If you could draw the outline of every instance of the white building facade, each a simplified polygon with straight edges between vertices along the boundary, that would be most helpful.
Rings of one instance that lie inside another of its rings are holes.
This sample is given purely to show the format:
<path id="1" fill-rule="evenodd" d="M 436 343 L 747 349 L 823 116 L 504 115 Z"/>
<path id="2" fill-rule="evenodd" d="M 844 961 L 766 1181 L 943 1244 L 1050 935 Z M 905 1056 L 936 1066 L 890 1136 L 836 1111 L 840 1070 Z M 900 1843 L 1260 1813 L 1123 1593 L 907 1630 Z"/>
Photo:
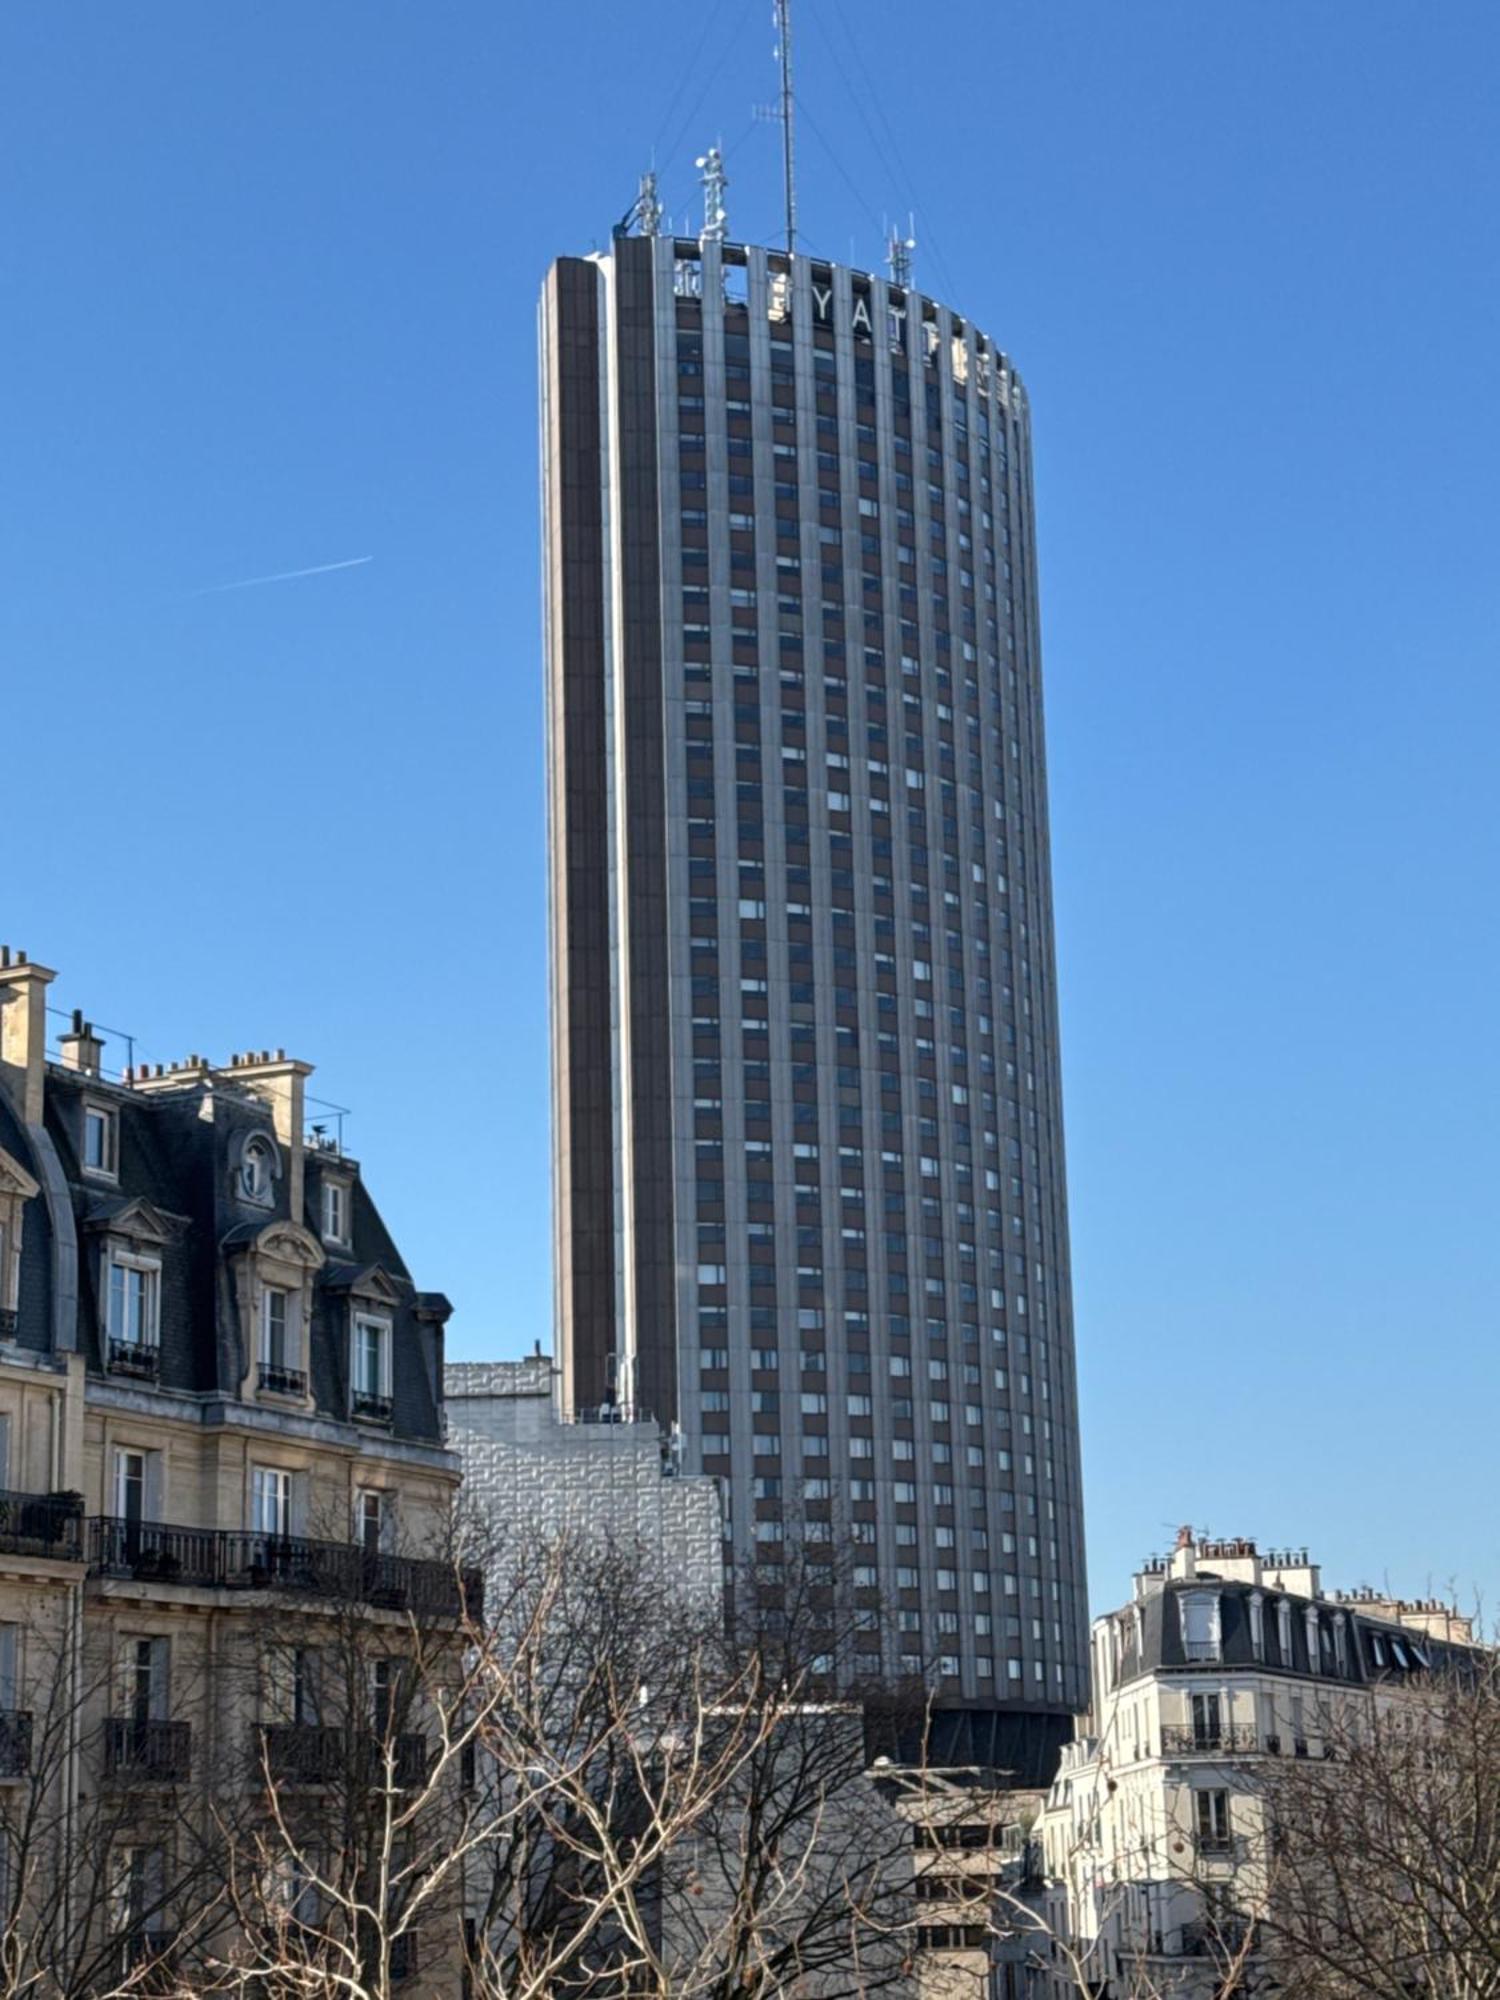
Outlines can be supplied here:
<path id="1" fill-rule="evenodd" d="M 1262 1979 L 1255 1927 L 1266 1908 L 1269 1837 L 1265 1781 L 1279 1758 L 1324 1759 L 1356 1709 L 1392 1695 L 1472 1641 L 1470 1623 L 1439 1604 L 1324 1593 L 1319 1572 L 1304 1550 L 1260 1553 L 1252 1540 L 1198 1540 L 1185 1528 L 1169 1557 L 1151 1559 L 1135 1577 L 1132 1601 L 1093 1623 L 1094 1706 L 1087 1731 L 1067 1748 L 1041 1817 L 1047 1934 L 1033 1990 L 1051 2000 L 1086 1987 L 1099 2000 L 1165 1992 L 1209 2000 L 1232 1969 L 1238 1992 L 1255 1993 Z"/>

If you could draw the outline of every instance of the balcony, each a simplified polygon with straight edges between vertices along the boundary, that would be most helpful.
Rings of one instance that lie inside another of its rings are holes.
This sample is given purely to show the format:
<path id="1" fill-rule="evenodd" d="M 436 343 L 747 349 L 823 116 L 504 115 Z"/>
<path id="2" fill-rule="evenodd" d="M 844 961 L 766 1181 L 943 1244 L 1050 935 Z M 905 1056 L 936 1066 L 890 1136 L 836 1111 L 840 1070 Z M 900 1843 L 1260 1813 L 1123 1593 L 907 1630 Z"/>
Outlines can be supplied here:
<path id="1" fill-rule="evenodd" d="M 12 1341 L 16 1338 L 18 1323 L 18 1314 L 16 1309 L 11 1307 L 0 1307 L 0 1341 Z"/>
<path id="2" fill-rule="evenodd" d="M 1235 1915 L 1216 1922 L 1205 1920 L 1185 1923 L 1181 1928 L 1181 1955 L 1185 1957 L 1211 1958 L 1221 1963 L 1244 1957 L 1255 1949 L 1256 1940 L 1254 1924 Z"/>
<path id="3" fill-rule="evenodd" d="M 308 1378 L 305 1370 L 265 1363 L 260 1363 L 258 1370 L 258 1388 L 261 1392 L 283 1396 L 301 1398 L 307 1394 Z"/>
<path id="4" fill-rule="evenodd" d="M 1225 1968 L 1233 1961 L 1240 1961 L 1257 1951 L 1258 1935 L 1253 1921 L 1237 1915 L 1227 1915 L 1221 1920 L 1202 1919 L 1185 1922 L 1177 1932 L 1153 1931 L 1143 1942 L 1121 1945 L 1122 1955 L 1128 1958 L 1185 1959 L 1212 1960 L 1219 1968 Z"/>
<path id="5" fill-rule="evenodd" d="M 1211 1860 L 1231 1860 L 1240 1852 L 1240 1846 L 1234 1835 L 1227 1833 L 1223 1834 L 1200 1832 L 1195 1836 L 1194 1846 L 1199 1857 Z"/>
<path id="6" fill-rule="evenodd" d="M 482 1578 L 477 1570 L 464 1570 L 461 1580 L 447 1563 L 369 1551 L 357 1544 L 315 1541 L 302 1537 L 184 1527 L 112 1517 L 94 1517 L 88 1521 L 88 1558 L 91 1575 L 134 1579 L 187 1587 L 239 1590 L 267 1590 L 404 1611 L 427 1619 L 479 1614 L 482 1608 Z"/>
<path id="7" fill-rule="evenodd" d="M 385 1743 L 370 1730 L 349 1731 L 339 1726 L 293 1723 L 261 1725 L 263 1765 L 272 1783 L 295 1786 L 326 1786 L 351 1776 L 368 1788 L 385 1783 Z M 393 1778 L 397 1788 L 410 1789 L 425 1784 L 430 1764 L 426 1738 L 416 1732 L 402 1732 L 395 1737 Z"/>
<path id="8" fill-rule="evenodd" d="M 1162 1725 L 1162 1757 L 1175 1758 L 1202 1756 L 1220 1758 L 1259 1754 L 1262 1750 L 1261 1739 L 1253 1728 L 1225 1726 L 1216 1730 L 1187 1725 Z"/>
<path id="9" fill-rule="evenodd" d="M 177 1936 L 175 1930 L 140 1928 L 129 1933 L 120 1940 L 122 1981 L 132 1993 L 169 1993 L 176 1984 L 170 1960 Z"/>
<path id="10" fill-rule="evenodd" d="M 0 1491 L 0 1553 L 72 1561 L 81 1559 L 83 1552 L 83 1521 L 81 1496 L 66 1494 L 38 1495 Z"/>
<path id="11" fill-rule="evenodd" d="M 191 1725 L 180 1721 L 113 1717 L 106 1722 L 106 1771 L 110 1777 L 122 1780 L 173 1783 L 186 1780 L 191 1769 Z"/>
<path id="12" fill-rule="evenodd" d="M 33 1729 L 32 1716 L 28 1712 L 0 1711 L 0 1780 L 23 1777 L 30 1770 Z"/>
<path id="13" fill-rule="evenodd" d="M 273 1783 L 296 1785 L 321 1785 L 333 1782 L 347 1766 L 344 1730 L 334 1727 L 296 1723 L 262 1725 L 260 1733 L 264 1769 Z"/>
<path id="14" fill-rule="evenodd" d="M 351 1400 L 353 1418 L 358 1421 L 386 1426 L 393 1422 L 393 1399 L 387 1396 L 356 1390 Z"/>
<path id="15" fill-rule="evenodd" d="M 154 1382 L 158 1379 L 160 1370 L 160 1348 L 155 1344 L 111 1338 L 108 1343 L 107 1365 L 109 1373 L 133 1379 Z"/>

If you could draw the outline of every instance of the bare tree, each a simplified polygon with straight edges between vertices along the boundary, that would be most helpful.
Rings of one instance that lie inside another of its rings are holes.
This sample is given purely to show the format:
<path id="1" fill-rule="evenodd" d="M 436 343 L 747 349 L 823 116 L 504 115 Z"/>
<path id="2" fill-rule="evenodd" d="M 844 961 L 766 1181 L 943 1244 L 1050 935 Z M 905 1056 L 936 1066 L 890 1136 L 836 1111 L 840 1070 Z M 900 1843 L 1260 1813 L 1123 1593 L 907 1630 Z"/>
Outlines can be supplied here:
<path id="1" fill-rule="evenodd" d="M 455 1989 L 460 1975 L 465 1868 L 474 1835 L 471 1775 L 484 1704 L 475 1579 L 452 1564 L 436 1597 L 430 1586 L 437 1564 L 424 1563 L 429 1586 L 415 1605 L 361 1571 L 305 1609 L 282 1605 L 261 1624 L 245 1673 L 241 1759 L 235 1796 L 219 1816 L 225 1860 L 219 1921 L 199 1959 L 189 1991 L 252 1993 L 267 2000 L 389 2000 L 393 1994 Z"/>
<path id="2" fill-rule="evenodd" d="M 1370 1703 L 1332 1705 L 1323 1725 L 1325 1756 L 1278 1765 L 1266 1778 L 1275 1878 L 1266 1918 L 1286 1995 L 1296 2000 L 1491 2000 L 1500 1995 L 1500 1667 L 1494 1654 L 1476 1652 L 1397 1685 L 1378 1686 Z"/>
<path id="3" fill-rule="evenodd" d="M 206 1690 L 202 1676 L 184 1661 L 175 1678 L 174 1714 L 161 1715 L 154 1693 L 161 1638 L 126 1639 L 111 1622 L 84 1623 L 76 1590 L 38 1598 L 27 1645 L 27 1708 L 6 1715 L 0 1733 L 0 2000 L 74 2000 L 141 1991 L 162 1983 L 169 1953 L 189 1957 L 218 1900 L 225 1854 L 213 1805 L 224 1773 L 214 1769 L 203 1731 L 188 1718 L 201 1716 Z"/>

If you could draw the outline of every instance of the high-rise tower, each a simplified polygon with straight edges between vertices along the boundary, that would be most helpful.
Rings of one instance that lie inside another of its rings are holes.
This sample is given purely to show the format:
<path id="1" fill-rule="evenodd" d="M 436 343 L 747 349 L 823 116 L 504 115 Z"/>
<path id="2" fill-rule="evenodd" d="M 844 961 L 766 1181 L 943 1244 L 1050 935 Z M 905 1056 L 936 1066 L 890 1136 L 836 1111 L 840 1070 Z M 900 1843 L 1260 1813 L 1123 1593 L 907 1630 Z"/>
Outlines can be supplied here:
<path id="1" fill-rule="evenodd" d="M 839 1558 L 867 1674 L 930 1673 L 944 1716 L 940 1756 L 1043 1773 L 1087 1691 L 1086 1619 L 1027 401 L 1011 363 L 982 332 L 917 291 L 811 258 L 718 241 L 618 236 L 609 253 L 554 265 L 541 303 L 558 1344 L 570 1401 L 634 1403 L 680 1426 L 686 1465 L 724 1475 L 735 1557 L 773 1567 L 788 1540 Z"/>

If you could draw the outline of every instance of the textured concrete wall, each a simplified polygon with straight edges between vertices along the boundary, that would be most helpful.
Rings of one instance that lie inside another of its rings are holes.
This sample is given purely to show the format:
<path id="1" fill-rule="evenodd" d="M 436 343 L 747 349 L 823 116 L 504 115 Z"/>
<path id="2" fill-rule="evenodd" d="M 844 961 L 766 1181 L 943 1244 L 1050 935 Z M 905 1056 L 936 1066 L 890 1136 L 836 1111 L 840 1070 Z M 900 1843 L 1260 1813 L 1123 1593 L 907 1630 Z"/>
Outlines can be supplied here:
<path id="1" fill-rule="evenodd" d="M 654 1423 L 614 1424 L 564 1422 L 555 1404 L 553 1365 L 548 1357 L 534 1356 L 516 1362 L 448 1364 L 444 1374 L 449 1446 L 462 1460 L 466 1500 L 484 1509 L 503 1532 L 529 1535 L 593 1530 L 661 1564 L 661 1573 L 694 1593 L 722 1588 L 721 1507 L 717 1480 L 704 1476 L 676 1476 L 664 1462 L 662 1433 Z"/>

